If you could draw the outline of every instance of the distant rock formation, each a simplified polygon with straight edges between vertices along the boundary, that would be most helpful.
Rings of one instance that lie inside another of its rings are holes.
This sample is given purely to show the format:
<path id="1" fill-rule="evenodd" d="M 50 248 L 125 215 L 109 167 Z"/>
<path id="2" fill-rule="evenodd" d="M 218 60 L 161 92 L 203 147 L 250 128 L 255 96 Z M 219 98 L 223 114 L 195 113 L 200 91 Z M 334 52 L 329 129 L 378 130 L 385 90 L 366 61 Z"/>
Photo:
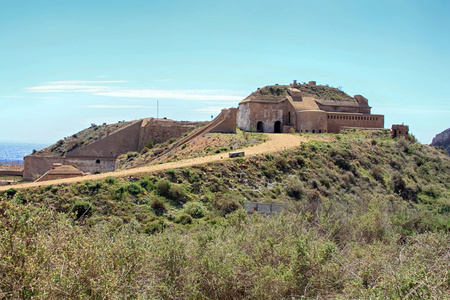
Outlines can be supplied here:
<path id="1" fill-rule="evenodd" d="M 450 154 L 450 127 L 442 132 L 436 135 L 433 139 L 431 144 L 429 145 L 434 146 L 439 146 L 443 147 L 446 151 L 449 156 Z"/>

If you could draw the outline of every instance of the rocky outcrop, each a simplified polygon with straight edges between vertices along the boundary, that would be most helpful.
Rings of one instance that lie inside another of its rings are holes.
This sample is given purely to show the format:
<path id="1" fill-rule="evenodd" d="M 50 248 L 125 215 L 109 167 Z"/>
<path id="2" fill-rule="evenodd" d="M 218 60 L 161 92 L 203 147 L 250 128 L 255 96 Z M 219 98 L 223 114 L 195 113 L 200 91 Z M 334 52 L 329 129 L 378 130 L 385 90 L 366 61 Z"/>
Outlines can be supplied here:
<path id="1" fill-rule="evenodd" d="M 446 151 L 449 156 L 450 154 L 450 127 L 442 132 L 436 135 L 433 139 L 431 144 L 429 145 L 434 146 L 439 146 L 443 147 Z"/>

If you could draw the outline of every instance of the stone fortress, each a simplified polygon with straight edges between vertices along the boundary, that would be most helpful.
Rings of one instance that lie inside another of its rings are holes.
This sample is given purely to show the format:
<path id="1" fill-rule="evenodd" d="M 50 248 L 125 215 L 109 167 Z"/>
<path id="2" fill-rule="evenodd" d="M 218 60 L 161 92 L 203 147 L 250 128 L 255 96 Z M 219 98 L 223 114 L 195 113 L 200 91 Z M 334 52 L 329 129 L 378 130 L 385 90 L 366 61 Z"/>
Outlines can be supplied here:
<path id="1" fill-rule="evenodd" d="M 282 133 L 292 132 L 313 133 L 339 133 L 343 127 L 370 128 L 384 128 L 384 115 L 371 115 L 371 108 L 368 104 L 368 100 L 359 94 L 351 97 L 337 89 L 324 86 L 317 86 L 314 81 L 302 85 L 295 81 L 289 86 L 269 86 L 258 90 L 239 103 L 237 122 L 238 127 L 246 131 L 255 130 L 259 132 Z"/>
<path id="2" fill-rule="evenodd" d="M 295 81 L 289 85 L 281 85 L 267 86 L 257 90 L 239 103 L 238 108 L 223 109 L 215 119 L 199 129 L 194 129 L 198 123 L 192 122 L 183 122 L 164 119 L 148 118 L 131 122 L 113 131 L 105 134 L 86 144 L 78 145 L 69 142 L 65 151 L 56 155 L 46 148 L 24 158 L 23 180 L 33 181 L 50 171 L 55 172 L 55 164 L 75 166 L 84 173 L 96 173 L 113 171 L 117 169 L 117 159 L 119 155 L 133 151 L 140 153 L 150 139 L 156 143 L 161 143 L 173 138 L 181 138 L 169 150 L 188 142 L 198 136 L 209 132 L 236 133 L 236 126 L 245 131 L 254 131 L 272 133 L 288 133 L 292 132 L 311 133 L 339 133 L 342 129 L 351 128 L 380 129 L 384 127 L 384 116 L 371 114 L 371 108 L 368 104 L 368 100 L 359 94 L 351 97 L 338 89 L 326 86 L 318 85 L 313 80 L 308 83 L 300 84 Z"/>

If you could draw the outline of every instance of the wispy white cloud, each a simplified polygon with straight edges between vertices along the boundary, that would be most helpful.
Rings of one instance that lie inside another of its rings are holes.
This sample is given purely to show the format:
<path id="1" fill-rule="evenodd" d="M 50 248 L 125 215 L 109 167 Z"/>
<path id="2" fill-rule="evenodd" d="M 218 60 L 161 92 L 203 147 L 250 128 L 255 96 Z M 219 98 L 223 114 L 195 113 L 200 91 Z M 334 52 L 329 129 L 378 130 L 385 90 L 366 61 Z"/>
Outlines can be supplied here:
<path id="1" fill-rule="evenodd" d="M 104 84 L 116 83 L 118 82 L 104 81 L 58 81 L 56 82 L 48 82 L 42 85 L 33 87 L 29 87 L 25 89 L 28 92 L 51 93 L 65 93 L 69 92 L 82 93 L 95 93 L 112 90 L 115 88 Z"/>
<path id="2" fill-rule="evenodd" d="M 0 96 L 0 98 L 4 98 L 19 99 L 39 99 L 48 100 L 61 99 L 61 97 L 45 96 L 32 97 L 20 96 Z"/>
<path id="3" fill-rule="evenodd" d="M 122 98 L 136 98 L 159 99 L 199 100 L 202 101 L 237 101 L 243 99 L 242 95 L 232 91 L 224 90 L 172 90 L 150 89 L 139 89 L 127 88 L 115 86 L 118 83 L 124 83 L 127 81 L 64 81 L 48 82 L 38 86 L 25 88 L 27 92 L 42 93 L 87 93 L 99 96 Z"/>

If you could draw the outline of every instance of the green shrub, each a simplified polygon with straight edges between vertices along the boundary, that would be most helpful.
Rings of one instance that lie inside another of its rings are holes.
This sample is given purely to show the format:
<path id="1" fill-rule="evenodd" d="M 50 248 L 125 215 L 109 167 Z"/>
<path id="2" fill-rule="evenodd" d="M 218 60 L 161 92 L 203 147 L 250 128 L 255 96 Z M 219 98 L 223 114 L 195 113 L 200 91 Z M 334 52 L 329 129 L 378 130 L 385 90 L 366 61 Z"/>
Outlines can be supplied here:
<path id="1" fill-rule="evenodd" d="M 90 183 L 86 182 L 88 189 L 91 195 L 92 194 L 93 194 L 97 192 L 101 189 L 102 185 L 100 181 L 99 181 L 92 183 L 92 182 Z"/>
<path id="2" fill-rule="evenodd" d="M 296 162 L 298 166 L 302 168 L 303 167 L 306 165 L 306 162 L 304 158 L 301 155 L 297 155 L 293 157 L 294 161 Z"/>
<path id="3" fill-rule="evenodd" d="M 176 140 L 177 142 L 177 138 L 173 137 L 174 138 L 170 138 L 167 142 L 169 145 L 175 142 Z"/>
<path id="4" fill-rule="evenodd" d="M 118 186 L 116 190 L 115 190 L 113 194 L 113 198 L 117 200 L 123 200 L 124 196 L 127 192 L 128 191 L 127 186 L 122 184 L 123 185 Z"/>
<path id="5" fill-rule="evenodd" d="M 153 140 L 150 140 L 146 143 L 145 148 L 150 149 L 152 149 L 154 147 L 154 143 Z"/>
<path id="6" fill-rule="evenodd" d="M 189 214 L 185 213 L 181 213 L 175 218 L 174 222 L 180 224 L 184 225 L 191 224 L 193 222 L 193 218 Z"/>
<path id="7" fill-rule="evenodd" d="M 239 202 L 234 195 L 226 195 L 220 194 L 215 197 L 215 198 L 213 202 L 213 205 L 220 211 L 222 216 L 224 216 L 236 210 L 241 207 L 240 203 Z"/>
<path id="8" fill-rule="evenodd" d="M 73 204 L 71 211 L 75 213 L 76 215 L 76 220 L 78 220 L 83 217 L 87 217 L 91 215 L 93 215 L 92 214 L 94 207 L 92 203 L 88 201 L 84 201 L 78 200 Z"/>
<path id="9" fill-rule="evenodd" d="M 153 221 L 147 222 L 144 227 L 144 232 L 147 234 L 152 234 L 164 231 L 164 230 L 166 227 L 166 225 L 164 221 L 159 220 L 155 220 Z"/>
<path id="10" fill-rule="evenodd" d="M 166 174 L 173 183 L 176 179 L 176 171 L 173 169 L 168 169 L 166 172 Z"/>
<path id="11" fill-rule="evenodd" d="M 127 189 L 129 193 L 133 195 L 137 195 L 142 192 L 142 187 L 136 183 L 132 182 L 128 184 Z"/>
<path id="12" fill-rule="evenodd" d="M 111 176 L 108 176 L 105 180 L 106 183 L 110 185 L 114 185 L 115 181 L 115 178 Z"/>
<path id="13" fill-rule="evenodd" d="M 182 202 L 186 202 L 188 197 L 186 192 L 183 188 L 183 187 L 179 185 L 174 184 L 170 186 L 169 193 L 169 198 L 175 201 Z"/>
<path id="14" fill-rule="evenodd" d="M 228 151 L 229 149 L 225 147 L 222 147 L 215 150 L 216 155 L 218 153 L 219 153 Z"/>
<path id="15" fill-rule="evenodd" d="M 372 168 L 372 175 L 374 178 L 374 179 L 378 181 L 384 185 L 384 174 L 382 167 L 378 165 L 377 165 Z"/>
<path id="16" fill-rule="evenodd" d="M 140 179 L 139 183 L 142 188 L 148 191 L 152 190 L 153 189 L 153 185 L 151 181 L 147 178 L 145 178 L 141 180 Z"/>
<path id="17" fill-rule="evenodd" d="M 128 152 L 126 155 L 126 159 L 127 161 L 131 161 L 138 157 L 139 155 L 139 153 L 137 152 Z"/>
<path id="18" fill-rule="evenodd" d="M 167 180 L 166 179 L 162 179 L 157 182 L 156 187 L 157 193 L 161 196 L 163 196 L 167 198 L 169 197 L 169 192 L 172 184 Z"/>
<path id="19" fill-rule="evenodd" d="M 352 170 L 352 166 L 350 160 L 347 158 L 342 157 L 340 154 L 339 154 L 334 157 L 334 161 L 335 165 L 342 169 L 347 171 L 351 171 Z"/>
<path id="20" fill-rule="evenodd" d="M 188 214 L 194 218 L 201 218 L 205 216 L 207 210 L 203 204 L 199 202 L 187 202 L 183 207 L 183 211 Z"/>
<path id="21" fill-rule="evenodd" d="M 6 191 L 7 198 L 13 198 L 17 192 L 17 190 L 13 188 L 11 188 Z"/>
<path id="22" fill-rule="evenodd" d="M 161 215 L 167 211 L 166 205 L 164 201 L 161 199 L 157 197 L 154 197 L 150 204 L 151 207 L 154 211 L 156 215 Z"/>
<path id="23" fill-rule="evenodd" d="M 285 188 L 287 195 L 297 200 L 299 200 L 303 197 L 304 193 L 304 186 L 302 182 L 300 180 L 292 178 L 288 178 L 284 183 L 285 184 Z"/>

